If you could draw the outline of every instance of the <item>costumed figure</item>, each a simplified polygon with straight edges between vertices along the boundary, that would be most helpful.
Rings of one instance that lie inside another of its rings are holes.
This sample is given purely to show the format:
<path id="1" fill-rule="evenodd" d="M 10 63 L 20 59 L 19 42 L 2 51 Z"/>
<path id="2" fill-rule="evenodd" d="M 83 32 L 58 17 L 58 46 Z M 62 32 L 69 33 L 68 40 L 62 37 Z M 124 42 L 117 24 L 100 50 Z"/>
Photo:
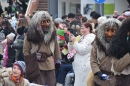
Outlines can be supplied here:
<path id="1" fill-rule="evenodd" d="M 51 17 L 47 12 L 43 11 L 37 11 L 39 12 L 35 13 L 31 20 L 30 26 L 29 26 L 28 30 L 27 35 L 24 40 L 24 46 L 23 48 L 24 56 L 26 56 L 36 52 L 40 55 L 41 55 L 36 61 L 38 62 L 38 66 L 40 71 L 40 74 L 32 80 L 36 83 L 36 84 L 52 86 L 55 86 L 55 65 L 54 56 L 56 60 L 56 65 L 59 66 L 60 66 L 61 55 L 60 52 L 59 46 L 56 39 L 56 32 L 54 26 L 53 21 Z M 47 55 L 45 57 L 43 54 L 43 53 Z M 28 68 L 27 70 L 29 70 Z"/>
<path id="2" fill-rule="evenodd" d="M 93 47 L 91 51 L 90 63 L 91 65 L 92 71 L 94 74 L 94 78 L 95 86 L 115 86 L 115 79 L 114 75 L 111 71 L 111 67 L 112 63 L 111 62 L 112 58 L 108 56 L 108 49 L 110 45 L 112 39 L 116 33 L 119 28 L 121 24 L 121 22 L 119 20 L 112 18 L 108 19 L 107 19 L 101 23 L 99 27 L 98 26 L 97 31 L 96 36 L 97 34 L 95 41 L 93 43 Z"/>
<path id="3" fill-rule="evenodd" d="M 124 20 L 122 24 L 122 25 L 113 39 L 113 40 L 110 47 L 109 51 L 109 55 L 113 57 L 112 62 L 112 66 L 111 71 L 114 72 L 116 79 L 116 85 L 114 86 L 130 86 L 130 27 L 129 29 L 130 25 L 130 18 L 128 18 Z"/>

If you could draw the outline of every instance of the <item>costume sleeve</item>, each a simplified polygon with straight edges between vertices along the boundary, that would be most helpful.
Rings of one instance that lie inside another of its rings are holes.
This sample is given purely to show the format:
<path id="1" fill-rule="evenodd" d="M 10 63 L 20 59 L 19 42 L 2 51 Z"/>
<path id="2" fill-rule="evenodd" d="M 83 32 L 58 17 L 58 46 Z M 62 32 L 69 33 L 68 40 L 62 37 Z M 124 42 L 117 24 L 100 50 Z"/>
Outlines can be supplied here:
<path id="1" fill-rule="evenodd" d="M 30 42 L 27 41 L 27 37 L 25 37 L 24 41 L 23 50 L 24 56 L 30 55 L 31 53 L 30 54 L 31 46 Z"/>
<path id="2" fill-rule="evenodd" d="M 124 57 L 119 59 L 119 60 L 115 58 L 112 59 L 113 67 L 116 72 L 120 72 L 124 70 L 130 63 L 130 54 L 128 52 L 125 56 L 124 54 Z"/>
<path id="3" fill-rule="evenodd" d="M 79 43 L 77 42 L 75 42 L 73 46 L 74 48 L 77 52 L 78 53 L 81 55 L 86 55 L 84 54 L 90 53 L 92 47 L 91 43 L 93 42 L 94 38 L 95 37 L 85 37 L 87 38 L 83 39 L 83 41 Z"/>
<path id="4" fill-rule="evenodd" d="M 55 46 L 54 55 L 56 58 L 56 60 L 61 60 L 62 59 L 61 56 L 59 45 L 57 41 L 55 41 Z"/>
<path id="5" fill-rule="evenodd" d="M 91 68 L 94 74 L 100 71 L 97 58 L 97 46 L 95 42 L 94 42 L 91 52 L 90 58 L 90 62 Z"/>

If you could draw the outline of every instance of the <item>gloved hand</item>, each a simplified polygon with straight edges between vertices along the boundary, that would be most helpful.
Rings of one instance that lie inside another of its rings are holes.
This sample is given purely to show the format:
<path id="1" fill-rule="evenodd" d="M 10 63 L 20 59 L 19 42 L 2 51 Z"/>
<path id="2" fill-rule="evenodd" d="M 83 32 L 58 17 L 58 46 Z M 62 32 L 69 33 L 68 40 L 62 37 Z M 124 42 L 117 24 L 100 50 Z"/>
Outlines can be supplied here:
<path id="1" fill-rule="evenodd" d="M 101 80 L 108 80 L 108 75 L 106 74 L 101 73 L 103 72 L 98 72 L 95 74 L 99 76 Z"/>
<path id="2" fill-rule="evenodd" d="M 57 60 L 55 65 L 55 69 L 58 70 L 59 69 L 61 64 L 61 60 Z"/>

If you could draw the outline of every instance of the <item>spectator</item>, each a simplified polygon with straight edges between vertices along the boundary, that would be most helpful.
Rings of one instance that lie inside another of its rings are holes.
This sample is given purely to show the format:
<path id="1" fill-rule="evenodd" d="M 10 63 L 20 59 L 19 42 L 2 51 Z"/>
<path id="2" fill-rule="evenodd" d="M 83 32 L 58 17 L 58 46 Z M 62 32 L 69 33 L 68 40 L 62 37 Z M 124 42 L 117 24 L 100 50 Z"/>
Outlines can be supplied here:
<path id="1" fill-rule="evenodd" d="M 4 18 L 2 21 L 2 28 L 0 30 L 1 31 L 5 34 L 5 38 L 8 34 L 12 33 L 16 33 L 15 32 L 14 28 L 13 28 L 8 20 L 9 19 Z"/>
<path id="2" fill-rule="evenodd" d="M 69 23 L 75 19 L 75 14 L 73 13 L 69 13 L 68 16 L 68 18 L 66 22 Z"/>
<path id="3" fill-rule="evenodd" d="M 17 37 L 16 42 L 13 42 L 15 43 L 11 45 L 12 48 L 16 50 L 15 59 L 17 61 L 24 61 L 23 49 L 24 37 L 24 31 L 25 27 L 24 26 L 22 27 L 17 29 Z"/>
<path id="4" fill-rule="evenodd" d="M 78 42 L 76 40 L 74 35 L 72 34 L 69 35 L 69 38 L 70 42 L 68 44 L 68 49 L 69 51 L 74 50 L 76 51 L 76 54 L 74 56 L 74 62 L 73 60 L 72 64 L 74 70 L 75 76 L 75 81 L 74 86 L 86 86 L 86 84 L 84 80 L 86 80 L 89 72 L 91 69 L 89 62 L 90 60 L 90 52 L 92 47 L 91 44 L 94 40 L 95 38 L 95 36 L 92 32 L 92 27 L 90 23 L 84 23 L 81 28 L 81 30 L 82 36 Z"/>
<path id="5" fill-rule="evenodd" d="M 92 21 L 95 25 L 94 28 L 96 29 L 98 27 L 98 23 L 97 19 L 102 16 L 98 13 L 93 13 L 92 17 Z"/>
<path id="6" fill-rule="evenodd" d="M 63 15 L 62 18 L 63 22 L 65 22 L 67 20 L 68 16 L 67 15 Z"/>
<path id="7" fill-rule="evenodd" d="M 82 20 L 82 16 L 83 18 L 82 14 L 78 13 L 77 13 L 75 18 L 77 18 L 75 19 L 81 22 Z"/>
<path id="8" fill-rule="evenodd" d="M 118 15 L 118 11 L 114 11 L 113 16 L 113 18 L 118 18 L 119 14 Z"/>
<path id="9" fill-rule="evenodd" d="M 27 18 L 26 20 L 25 16 L 22 17 L 21 15 L 22 18 L 19 19 L 17 25 L 18 23 L 18 28 L 21 28 L 23 26 L 26 28 L 28 28 L 29 24 Z"/>
<path id="10" fill-rule="evenodd" d="M 25 68 L 26 66 L 24 62 L 22 61 L 18 61 L 14 63 L 12 69 L 12 74 L 8 76 L 10 77 L 5 77 L 3 80 L 2 84 L 4 85 L 2 86 L 30 86 L 30 84 L 28 80 L 23 77 L 23 76 L 25 72 Z"/>
<path id="11" fill-rule="evenodd" d="M 13 4 L 13 0 L 7 0 L 7 4 L 8 2 L 10 6 L 11 5 Z"/>
<path id="12" fill-rule="evenodd" d="M 88 18 L 87 20 L 87 17 L 82 17 L 82 24 L 87 22 Z"/>
<path id="13" fill-rule="evenodd" d="M 4 56 L 4 67 L 12 67 L 12 65 L 15 61 L 15 48 L 14 50 L 11 46 L 13 43 L 15 35 L 14 33 L 9 33 L 11 34 L 8 34 L 5 40 L 1 42 L 1 43 L 5 45 Z"/>
<path id="14" fill-rule="evenodd" d="M 90 17 L 92 17 L 95 12 L 96 14 L 96 11 L 92 11 L 90 14 Z"/>

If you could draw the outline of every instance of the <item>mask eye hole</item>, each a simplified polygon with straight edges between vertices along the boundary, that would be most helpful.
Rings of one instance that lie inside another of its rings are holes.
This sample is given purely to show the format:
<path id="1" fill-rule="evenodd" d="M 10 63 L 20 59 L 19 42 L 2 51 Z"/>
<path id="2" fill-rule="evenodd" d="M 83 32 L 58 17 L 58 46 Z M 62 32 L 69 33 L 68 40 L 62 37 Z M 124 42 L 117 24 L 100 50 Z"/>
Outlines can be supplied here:
<path id="1" fill-rule="evenodd" d="M 50 23 L 50 22 L 49 18 L 48 20 L 43 20 L 41 21 L 42 25 L 44 23 Z"/>
<path id="2" fill-rule="evenodd" d="M 49 18 L 48 20 L 46 20 L 47 23 L 51 23 L 50 22 Z"/>

